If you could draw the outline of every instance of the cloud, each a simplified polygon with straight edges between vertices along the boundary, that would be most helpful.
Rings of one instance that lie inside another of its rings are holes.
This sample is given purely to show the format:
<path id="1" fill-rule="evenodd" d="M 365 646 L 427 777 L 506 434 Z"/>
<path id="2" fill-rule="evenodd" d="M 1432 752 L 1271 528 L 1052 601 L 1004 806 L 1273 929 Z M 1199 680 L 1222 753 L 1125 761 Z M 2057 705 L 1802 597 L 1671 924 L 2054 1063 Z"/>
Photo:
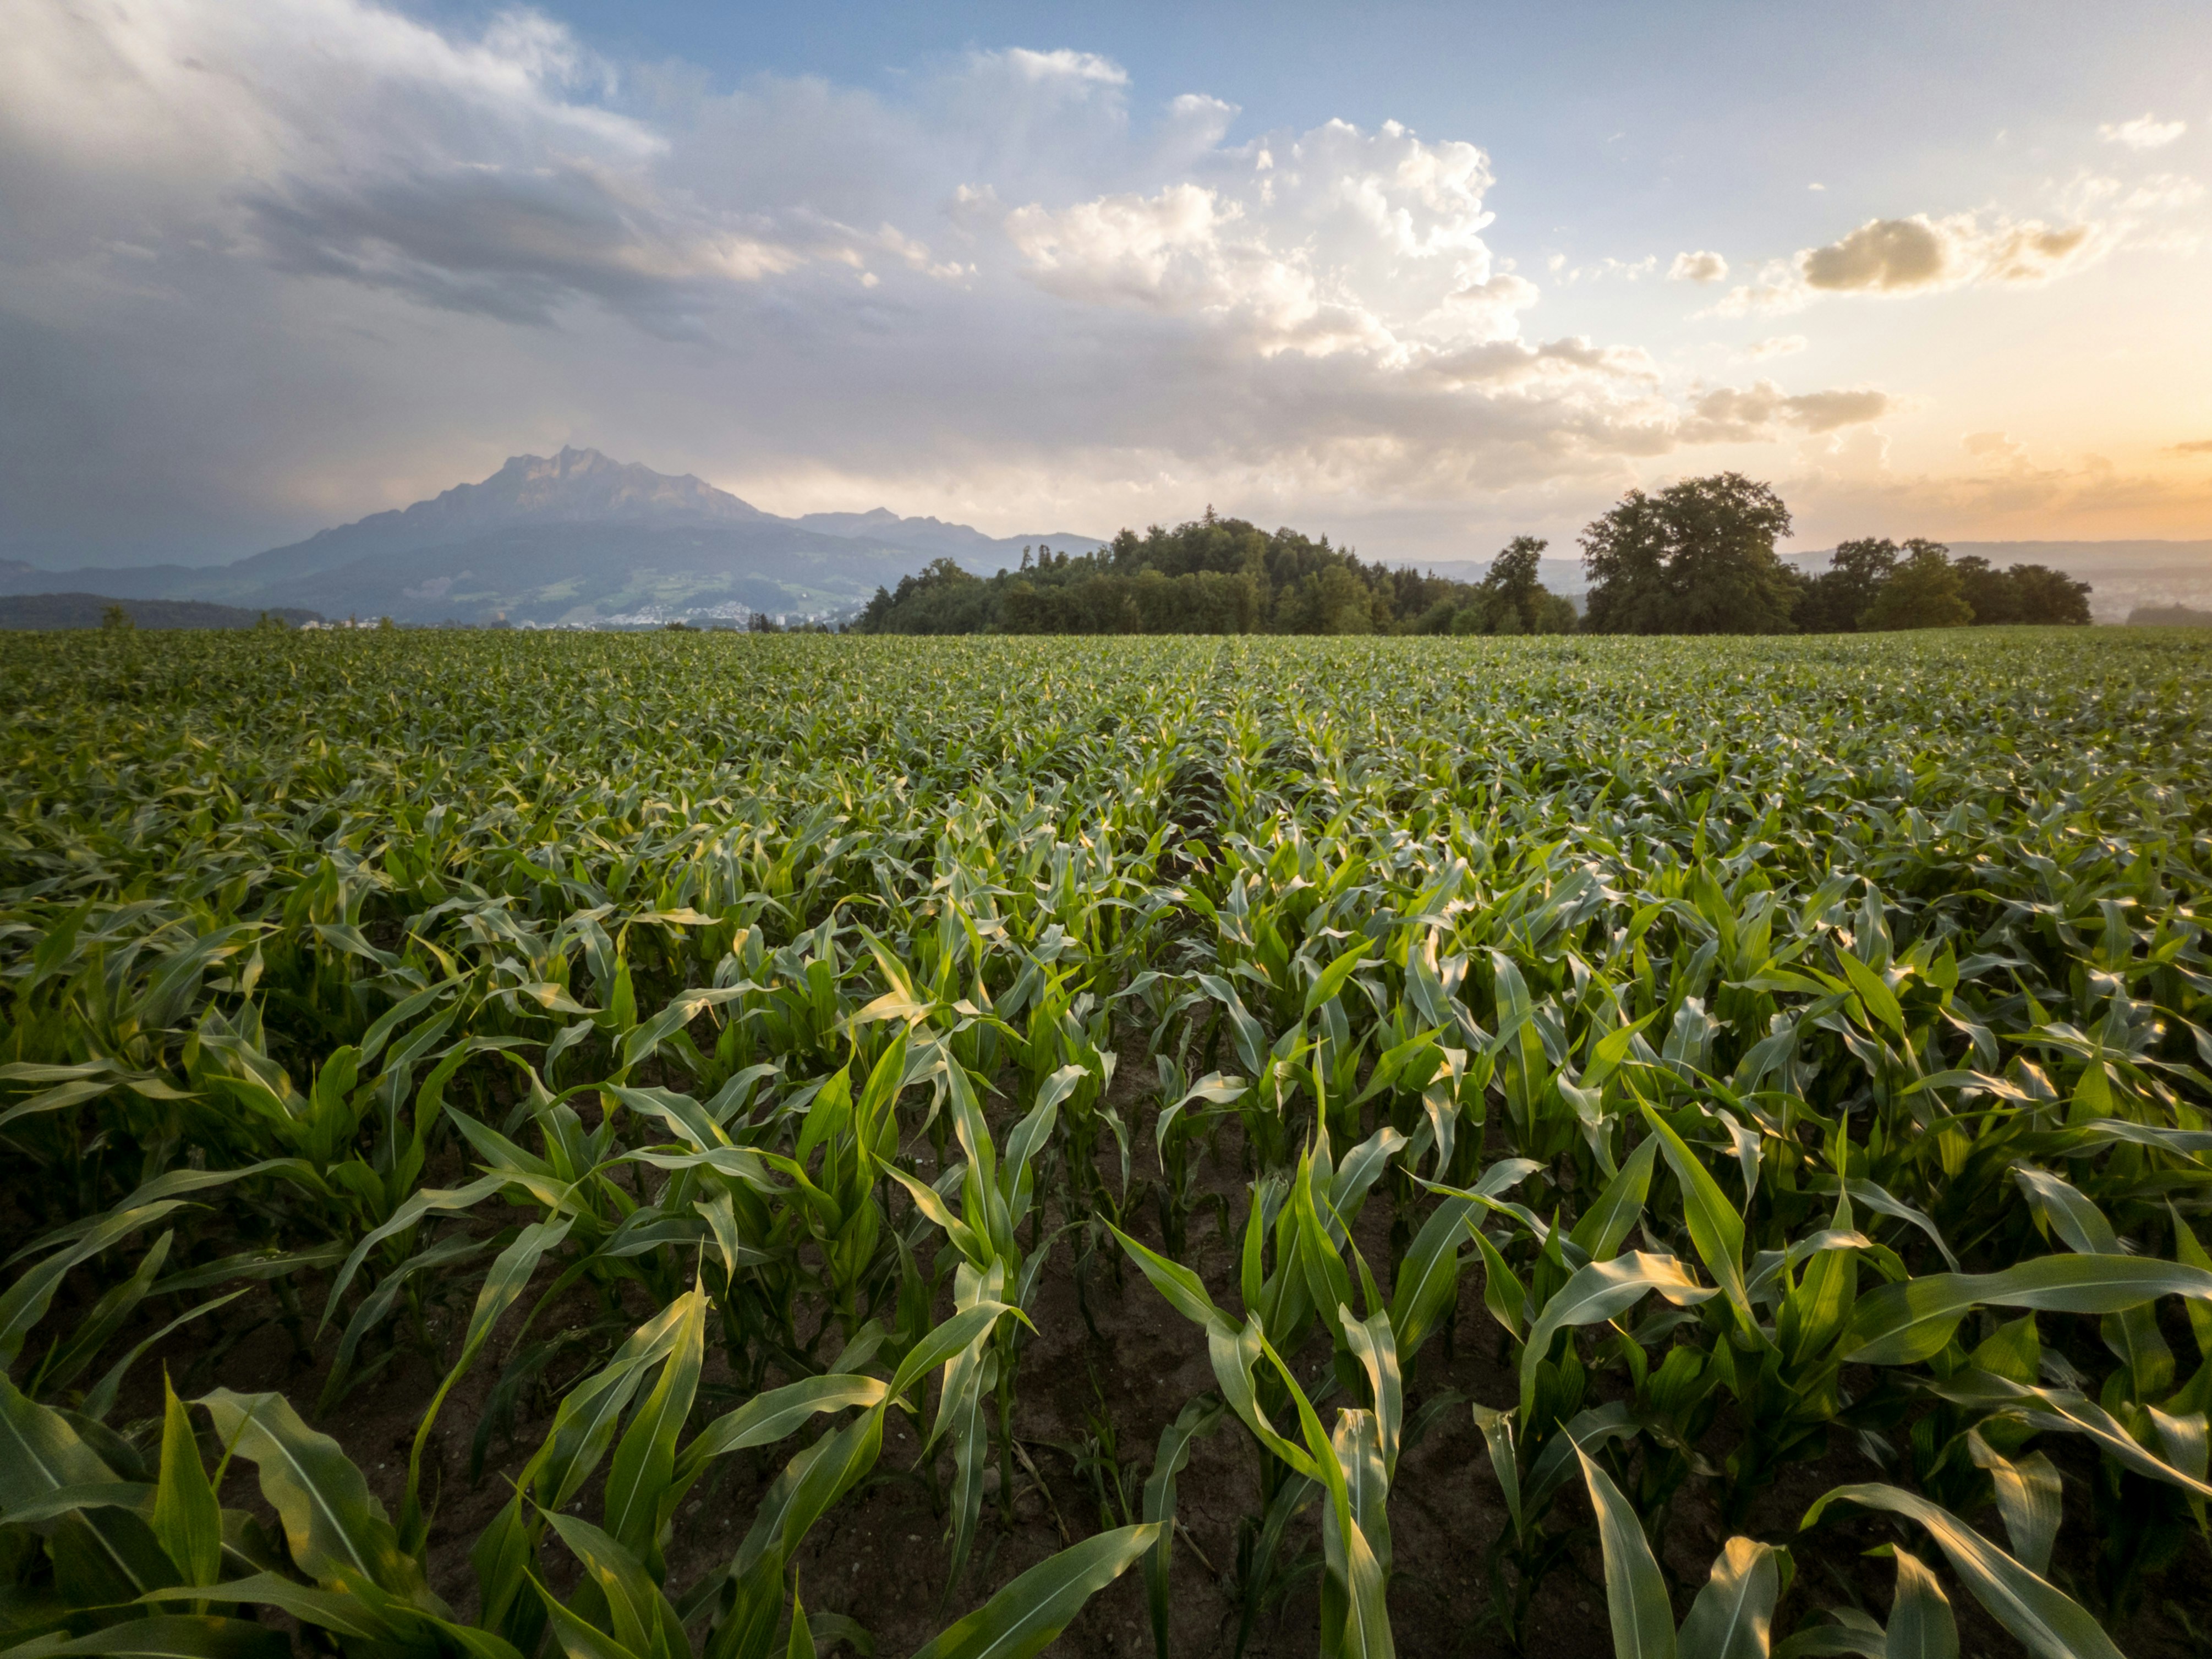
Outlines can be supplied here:
<path id="1" fill-rule="evenodd" d="M 1614 492 L 1638 465 L 1704 445 L 1780 442 L 1876 419 L 1889 400 L 1869 390 L 1684 389 L 1641 343 L 1530 325 L 1543 293 L 1494 249 L 1491 158 L 1466 139 L 1341 121 L 1245 132 L 1236 107 L 1200 90 L 1141 98 L 1121 64 L 1075 49 L 973 50 L 908 69 L 884 93 L 767 75 L 720 93 L 682 65 L 611 65 L 555 21 L 520 9 L 469 33 L 362 0 L 26 0 L 0 43 L 0 193 L 11 216 L 0 250 L 0 550 L 61 547 L 68 558 L 235 555 L 483 473 L 511 453 L 575 439 L 794 504 L 872 505 L 872 495 L 1006 524 L 1013 515 L 1087 526 L 1185 514 L 1212 494 L 1300 523 L 1316 514 L 1462 514 L 1468 501 Z M 1593 264 L 1590 278 L 1656 276 L 1648 259 Z"/>
<path id="2" fill-rule="evenodd" d="M 1752 282 L 1733 288 L 1708 314 L 1724 317 L 1785 313 L 1801 310 L 1821 295 L 1905 296 L 1981 285 L 2027 285 L 2050 281 L 2094 263 L 2117 246 L 2130 222 L 2088 222 L 2054 226 L 2039 220 L 1968 213 L 1938 218 L 1925 214 L 1867 221 L 1832 243 L 1802 251 L 1788 260 L 1768 260 Z M 2109 181 L 2091 181 L 2069 193 L 2079 204 L 2094 203 Z M 2127 204 L 2130 211 L 2156 204 L 2140 193 Z M 2184 192 L 2172 192 L 2169 198 L 2176 204 L 2191 198 Z"/>
<path id="3" fill-rule="evenodd" d="M 1668 271 L 1669 279 L 1704 283 L 1725 280 L 1729 268 L 1726 259 L 1717 252 L 1701 251 L 1678 252 Z"/>
<path id="4" fill-rule="evenodd" d="M 1694 399 L 1683 436 L 1693 442 L 1746 442 L 1771 439 L 1785 424 L 1815 435 L 1878 420 L 1894 406 L 1888 395 L 1875 390 L 1825 391 L 1790 397 L 1772 381 L 1760 380 L 1747 389 L 1717 388 Z"/>
<path id="5" fill-rule="evenodd" d="M 2212 439 L 2185 441 L 2168 447 L 2168 453 L 2181 455 L 2212 455 Z"/>
<path id="6" fill-rule="evenodd" d="M 2052 228 L 2035 221 L 1983 227 L 1972 215 L 1938 222 L 1923 215 L 1909 218 L 1869 221 L 1837 242 L 1799 255 L 1798 266 L 1807 286 L 1820 290 L 1898 293 L 1985 282 L 2032 282 L 2055 276 L 2091 246 L 2091 230 L 2083 225 Z"/>
<path id="7" fill-rule="evenodd" d="M 1983 431 L 1965 434 L 1961 439 L 1961 449 L 1989 465 L 2016 465 L 2025 460 L 2027 452 L 2026 445 L 2012 439 L 2008 433 L 2001 431 Z"/>
<path id="8" fill-rule="evenodd" d="M 1808 342 L 1805 336 L 1794 334 L 1770 337 L 1754 343 L 1748 349 L 1748 356 L 1756 362 L 1799 353 L 1808 349 Z"/>
<path id="9" fill-rule="evenodd" d="M 2100 125 L 2099 135 L 2105 142 L 2118 143 L 2139 152 L 2160 149 L 2182 137 L 2187 130 L 2186 122 L 2179 119 L 2163 122 L 2148 113 L 2124 122 Z"/>

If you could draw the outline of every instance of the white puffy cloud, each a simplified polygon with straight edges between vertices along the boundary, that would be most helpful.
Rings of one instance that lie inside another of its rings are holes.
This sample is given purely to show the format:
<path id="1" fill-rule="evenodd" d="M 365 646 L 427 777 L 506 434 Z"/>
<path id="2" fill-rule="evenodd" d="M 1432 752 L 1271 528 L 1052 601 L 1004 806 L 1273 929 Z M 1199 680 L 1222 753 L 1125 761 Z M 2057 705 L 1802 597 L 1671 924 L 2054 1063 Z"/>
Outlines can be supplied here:
<path id="1" fill-rule="evenodd" d="M 881 95 L 806 78 L 760 77 L 720 94 L 678 66 L 611 66 L 544 16 L 510 11 L 477 34 L 447 33 L 367 0 L 24 0 L 0 34 L 0 192 L 12 216 L 0 266 L 0 550 L 236 553 L 474 475 L 514 451 L 575 439 L 800 505 L 920 504 L 1004 526 L 1015 514 L 1089 526 L 1179 514 L 1235 490 L 1282 511 L 1463 511 L 1468 501 L 1556 489 L 1610 491 L 1636 463 L 1702 443 L 1765 442 L 1875 419 L 1887 405 L 1875 392 L 1680 392 L 1640 345 L 1528 327 L 1540 290 L 1492 248 L 1491 161 L 1473 143 L 1342 121 L 1238 136 L 1236 107 L 1199 91 L 1143 98 L 1111 60 L 1075 50 L 975 50 L 913 71 Z M 1591 276 L 1655 274 L 1649 260 L 1592 264 Z"/>
<path id="2" fill-rule="evenodd" d="M 1725 280 L 1729 269 L 1727 262 L 1720 253 L 1706 251 L 1678 252 L 1668 271 L 1669 279 L 1704 283 Z"/>
<path id="3" fill-rule="evenodd" d="M 2140 152 L 2161 149 L 2185 136 L 2188 125 L 2183 120 L 2160 121 L 2152 114 L 2148 113 L 2123 122 L 2100 125 L 2099 133 L 2102 139 Z"/>

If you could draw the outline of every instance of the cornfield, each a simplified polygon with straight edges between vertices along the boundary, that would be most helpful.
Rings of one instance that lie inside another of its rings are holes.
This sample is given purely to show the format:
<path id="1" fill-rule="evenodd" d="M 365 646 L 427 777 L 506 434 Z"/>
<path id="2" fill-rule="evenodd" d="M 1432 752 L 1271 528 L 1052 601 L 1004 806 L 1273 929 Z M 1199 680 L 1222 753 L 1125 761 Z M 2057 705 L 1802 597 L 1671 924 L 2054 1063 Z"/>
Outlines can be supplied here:
<path id="1" fill-rule="evenodd" d="M 2078 631 L 1813 641 L 949 641 L 440 634 L 9 635 L 0 646 L 8 784 L 0 829 L 0 1110 L 7 1263 L 0 1307 L 0 1657 L 631 1659 L 857 1654 L 1616 1654 L 1626 1659 L 2181 1653 L 2212 1626 L 2206 1414 L 2212 1403 L 2212 979 L 2199 913 L 2212 893 L 2212 637 Z"/>

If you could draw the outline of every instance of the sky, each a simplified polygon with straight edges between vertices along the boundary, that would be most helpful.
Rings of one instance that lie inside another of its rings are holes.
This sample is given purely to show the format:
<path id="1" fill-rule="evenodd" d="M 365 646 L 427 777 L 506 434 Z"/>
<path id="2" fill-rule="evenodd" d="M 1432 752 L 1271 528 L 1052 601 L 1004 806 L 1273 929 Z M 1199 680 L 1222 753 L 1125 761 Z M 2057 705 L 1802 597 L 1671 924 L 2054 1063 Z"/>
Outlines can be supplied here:
<path id="1" fill-rule="evenodd" d="M 750 5 L 719 0 L 557 0 L 526 7 L 414 0 L 12 0 L 0 40 L 0 555 L 52 566 L 236 558 L 572 444 L 709 481 L 779 514 L 890 507 L 1010 534 L 1170 523 L 1217 511 L 1308 531 L 1393 561 L 1486 558 L 1514 533 L 1546 535 L 1558 553 L 1624 491 L 1732 468 L 1772 483 L 1795 512 L 1796 548 L 1866 534 L 1977 540 L 2212 538 L 2212 7 L 2187 3 L 1361 5 Z"/>

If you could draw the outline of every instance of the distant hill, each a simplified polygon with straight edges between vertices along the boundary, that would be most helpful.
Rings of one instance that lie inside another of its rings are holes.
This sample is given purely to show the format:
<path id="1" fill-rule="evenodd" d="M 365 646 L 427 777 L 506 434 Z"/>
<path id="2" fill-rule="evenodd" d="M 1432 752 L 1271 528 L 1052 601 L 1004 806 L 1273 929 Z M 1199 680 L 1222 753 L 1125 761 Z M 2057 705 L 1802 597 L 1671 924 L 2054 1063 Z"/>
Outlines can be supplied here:
<path id="1" fill-rule="evenodd" d="M 215 629 L 252 627 L 264 611 L 198 601 L 126 599 L 86 592 L 58 592 L 0 597 L 0 630 L 50 630 L 99 629 L 109 607 L 120 603 L 137 627 L 144 629 Z M 269 612 L 291 626 L 322 619 L 315 611 L 283 607 Z"/>
<path id="2" fill-rule="evenodd" d="M 1105 544 L 1098 538 L 1063 532 L 994 538 L 966 525 L 947 523 L 933 517 L 901 518 L 881 507 L 865 514 L 811 514 L 791 521 L 805 529 L 829 535 L 863 539 L 923 552 L 931 556 L 950 556 L 983 574 L 1002 564 L 1015 568 L 1023 549 L 1042 546 L 1073 554 L 1091 551 Z"/>
<path id="3" fill-rule="evenodd" d="M 669 620 L 736 619 L 757 611 L 786 617 L 842 615 L 936 557 L 949 556 L 981 573 L 1018 562 L 1019 546 L 1038 543 L 1075 552 L 1103 545 L 1097 538 L 1063 533 L 992 538 L 969 526 L 876 512 L 779 518 L 691 476 L 671 477 L 586 449 L 566 448 L 555 457 L 516 456 L 488 478 L 223 566 L 41 570 L 16 561 L 0 562 L 0 594 L 29 594 L 63 585 L 134 600 L 188 600 L 258 610 L 281 606 L 336 616 L 548 626 L 647 625 Z"/>
<path id="4" fill-rule="evenodd" d="M 2138 606 L 2128 614 L 2127 622 L 2130 626 L 2147 626 L 2212 628 L 2212 610 L 2201 610 L 2179 605 Z"/>

